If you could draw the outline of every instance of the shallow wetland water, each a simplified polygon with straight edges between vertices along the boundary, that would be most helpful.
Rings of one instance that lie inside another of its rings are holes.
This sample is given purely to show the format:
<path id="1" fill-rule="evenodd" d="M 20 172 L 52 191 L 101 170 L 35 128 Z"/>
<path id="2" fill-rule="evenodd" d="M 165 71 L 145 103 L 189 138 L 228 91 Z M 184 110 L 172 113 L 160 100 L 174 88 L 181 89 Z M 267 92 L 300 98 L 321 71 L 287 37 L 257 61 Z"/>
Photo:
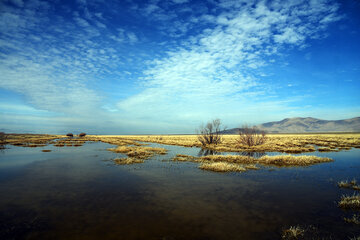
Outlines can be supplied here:
<path id="1" fill-rule="evenodd" d="M 220 173 L 200 170 L 197 163 L 170 161 L 176 154 L 201 155 L 200 149 L 154 144 L 149 146 L 163 147 L 169 150 L 168 154 L 155 156 L 141 164 L 125 165 L 116 165 L 110 160 L 123 155 L 107 151 L 112 145 L 100 142 L 88 142 L 80 147 L 56 147 L 52 145 L 34 148 L 9 146 L 0 153 L 0 239 L 281 239 L 282 230 L 298 225 L 310 231 L 313 239 L 348 239 L 360 235 L 360 226 L 345 222 L 342 218 L 351 216 L 355 212 L 339 209 L 337 204 L 343 194 L 353 194 L 352 190 L 338 188 L 336 184 L 342 180 L 350 180 L 360 176 L 360 149 L 337 152 L 311 153 L 320 156 L 333 158 L 334 162 L 318 164 L 313 166 L 284 168 L 272 167 L 262 167 L 258 170 L 234 173 Z M 53 150 L 50 152 L 41 152 L 45 149 Z"/>

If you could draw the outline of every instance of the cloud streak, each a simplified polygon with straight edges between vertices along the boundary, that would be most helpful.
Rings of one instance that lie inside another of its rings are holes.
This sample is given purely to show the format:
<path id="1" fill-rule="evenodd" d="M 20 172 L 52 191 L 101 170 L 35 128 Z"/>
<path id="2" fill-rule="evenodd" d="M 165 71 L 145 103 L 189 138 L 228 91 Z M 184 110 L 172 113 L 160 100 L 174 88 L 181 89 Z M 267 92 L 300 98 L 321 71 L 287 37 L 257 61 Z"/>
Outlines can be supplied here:
<path id="1" fill-rule="evenodd" d="M 104 130 L 119 129 L 119 133 L 190 132 L 202 121 L 215 117 L 223 118 L 231 127 L 240 124 L 239 119 L 245 119 L 250 123 L 269 120 L 276 120 L 280 113 L 298 111 L 299 107 L 293 103 L 304 101 L 304 92 L 285 97 L 279 95 L 279 89 L 290 84 L 298 87 L 298 82 L 286 78 L 286 83 L 273 81 L 271 68 L 285 66 L 289 51 L 307 49 L 313 42 L 326 38 L 329 25 L 340 20 L 339 5 L 332 0 L 292 1 L 265 1 L 219 0 L 197 1 L 178 0 L 166 1 L 114 1 L 80 0 L 64 3 L 39 0 L 9 0 L 0 2 L 0 90 L 20 94 L 24 105 L 0 104 L 7 111 L 6 126 L 10 128 L 12 119 L 18 124 L 21 118 L 34 128 L 36 121 L 43 123 L 50 121 L 49 128 L 63 130 L 81 124 L 91 129 Z M 106 127 L 98 127 L 106 122 Z M 37 129 L 47 124 L 40 124 Z"/>
<path id="2" fill-rule="evenodd" d="M 178 117 L 182 118 L 188 116 L 188 112 L 198 112 L 207 118 L 216 115 L 240 115 L 236 112 L 260 105 L 272 87 L 259 79 L 262 67 L 267 66 L 275 56 L 281 55 L 284 49 L 290 47 L 306 47 L 306 40 L 322 37 L 327 25 L 340 19 L 337 13 L 338 6 L 328 1 L 311 1 L 307 2 L 285 1 L 221 1 L 217 7 L 219 14 L 215 15 L 206 14 L 198 17 L 195 22 L 212 20 L 215 24 L 210 28 L 206 28 L 199 34 L 181 42 L 180 47 L 168 52 L 165 57 L 154 60 L 149 68 L 145 71 L 142 80 L 145 90 L 138 94 L 118 103 L 119 108 L 129 114 L 141 117 L 145 116 L 151 118 L 155 113 L 163 119 L 173 120 Z M 285 108 L 283 102 L 278 106 Z"/>

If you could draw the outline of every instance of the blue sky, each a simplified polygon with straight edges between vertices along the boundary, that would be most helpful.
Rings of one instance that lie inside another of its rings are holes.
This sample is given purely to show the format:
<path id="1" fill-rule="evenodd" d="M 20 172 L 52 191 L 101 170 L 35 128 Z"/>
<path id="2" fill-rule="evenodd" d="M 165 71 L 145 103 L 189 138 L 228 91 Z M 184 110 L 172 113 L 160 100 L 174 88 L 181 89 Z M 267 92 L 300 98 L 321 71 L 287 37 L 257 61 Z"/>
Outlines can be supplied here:
<path id="1" fill-rule="evenodd" d="M 218 117 L 228 128 L 280 120 L 287 117 L 313 117 L 330 120 L 350 118 L 360 116 L 360 5 L 359 1 L 331 1 L 327 0 L 297 1 L 188 0 L 148 1 L 125 0 L 121 1 L 101 0 L 52 1 L 32 0 L 2 0 L 0 4 L 0 130 L 8 132 L 56 133 L 81 132 L 110 134 L 191 133 L 202 123 Z"/>

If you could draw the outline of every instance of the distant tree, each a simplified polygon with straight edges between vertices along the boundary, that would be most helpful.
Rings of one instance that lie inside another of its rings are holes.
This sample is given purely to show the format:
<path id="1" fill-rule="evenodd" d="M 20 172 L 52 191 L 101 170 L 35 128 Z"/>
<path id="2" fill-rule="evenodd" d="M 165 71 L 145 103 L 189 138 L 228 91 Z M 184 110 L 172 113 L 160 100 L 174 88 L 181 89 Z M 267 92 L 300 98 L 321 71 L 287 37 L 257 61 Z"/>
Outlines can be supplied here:
<path id="1" fill-rule="evenodd" d="M 5 142 L 7 138 L 7 134 L 3 133 L 5 132 L 0 132 L 0 143 L 5 143 Z"/>
<path id="2" fill-rule="evenodd" d="M 80 132 L 79 137 L 85 137 L 86 135 L 86 133 L 81 133 Z"/>
<path id="3" fill-rule="evenodd" d="M 201 125 L 197 131 L 198 139 L 204 147 L 205 146 L 211 144 L 220 144 L 222 141 L 222 135 L 221 131 L 225 130 L 225 128 L 221 129 L 221 120 L 219 119 L 214 119 L 206 124 L 205 126 Z"/>
<path id="4" fill-rule="evenodd" d="M 255 146 L 264 144 L 267 140 L 266 132 L 262 130 L 260 130 L 256 127 L 255 126 L 251 127 L 244 125 L 241 129 L 240 127 L 239 134 L 238 143 L 249 146 Z"/>
<path id="5" fill-rule="evenodd" d="M 4 132 L 0 132 L 0 149 L 4 149 L 5 147 L 4 145 L 6 144 L 6 140 L 8 136 Z"/>
<path id="6" fill-rule="evenodd" d="M 73 136 L 73 134 L 72 133 L 69 133 L 65 135 L 69 137 L 72 138 Z"/>

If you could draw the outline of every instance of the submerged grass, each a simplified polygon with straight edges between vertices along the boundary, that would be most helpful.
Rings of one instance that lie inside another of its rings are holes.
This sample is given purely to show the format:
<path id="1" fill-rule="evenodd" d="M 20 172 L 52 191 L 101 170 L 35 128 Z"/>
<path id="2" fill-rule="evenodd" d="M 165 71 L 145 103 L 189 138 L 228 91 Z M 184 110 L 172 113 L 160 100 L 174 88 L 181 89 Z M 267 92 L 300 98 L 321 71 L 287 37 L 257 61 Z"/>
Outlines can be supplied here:
<path id="1" fill-rule="evenodd" d="M 352 223 L 358 225 L 360 225 L 360 215 L 355 214 L 351 217 L 353 218 L 344 218 L 344 221 L 348 223 Z"/>
<path id="2" fill-rule="evenodd" d="M 284 230 L 282 235 L 282 239 L 298 239 L 304 235 L 305 231 L 304 229 L 303 229 L 299 226 L 292 226 L 288 229 Z"/>
<path id="3" fill-rule="evenodd" d="M 340 208 L 349 209 L 355 209 L 359 210 L 360 208 L 360 194 L 358 194 L 354 193 L 352 196 L 344 195 L 341 198 L 340 203 L 339 201 L 338 205 Z"/>
<path id="4" fill-rule="evenodd" d="M 113 159 L 114 163 L 120 165 L 126 165 L 138 163 L 143 163 L 144 161 L 145 160 L 129 157 L 131 158 L 117 158 Z"/>
<path id="5" fill-rule="evenodd" d="M 349 182 L 346 180 L 347 181 L 342 181 L 338 182 L 338 187 L 343 188 L 347 188 L 355 190 L 360 190 L 360 185 L 357 185 L 357 183 L 356 179 L 353 179 L 353 180 Z"/>
<path id="6" fill-rule="evenodd" d="M 125 164 L 140 163 L 144 162 L 144 160 L 148 159 L 156 154 L 160 154 L 162 155 L 167 153 L 167 150 L 163 148 L 146 147 L 140 146 L 117 146 L 119 147 L 107 149 L 111 151 L 118 153 L 123 153 L 127 155 L 127 158 L 118 158 L 113 160 L 117 164 Z"/>

